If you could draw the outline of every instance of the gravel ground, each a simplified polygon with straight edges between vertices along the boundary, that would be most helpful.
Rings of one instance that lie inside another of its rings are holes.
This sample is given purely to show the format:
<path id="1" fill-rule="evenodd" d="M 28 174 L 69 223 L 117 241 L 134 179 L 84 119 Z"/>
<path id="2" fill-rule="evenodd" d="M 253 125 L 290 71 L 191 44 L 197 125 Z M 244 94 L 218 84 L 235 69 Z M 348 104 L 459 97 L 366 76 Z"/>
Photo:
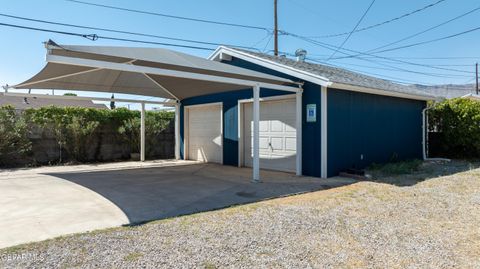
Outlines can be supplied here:
<path id="1" fill-rule="evenodd" d="M 135 227 L 124 227 L 76 235 L 0 250 L 0 267 L 35 267 L 126 268 L 131 267 L 158 268 L 374 268 L 480 268 L 480 168 L 457 173 L 472 167 L 469 163 L 456 162 L 447 164 L 425 164 L 416 174 L 418 183 L 403 187 L 390 183 L 382 183 L 380 177 L 374 182 L 360 182 L 349 186 L 272 200 L 210 212 L 158 221 Z M 405 177 L 412 181 L 412 175 L 385 177 L 386 182 Z M 438 177 L 432 177 L 438 173 L 453 175 Z"/>

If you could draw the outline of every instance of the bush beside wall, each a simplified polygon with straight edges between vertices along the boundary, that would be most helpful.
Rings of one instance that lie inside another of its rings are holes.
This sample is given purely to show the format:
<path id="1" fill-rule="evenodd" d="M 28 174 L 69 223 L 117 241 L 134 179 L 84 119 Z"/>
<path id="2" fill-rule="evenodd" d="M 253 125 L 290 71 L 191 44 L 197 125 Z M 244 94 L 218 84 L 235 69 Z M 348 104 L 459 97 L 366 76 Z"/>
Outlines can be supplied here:
<path id="1" fill-rule="evenodd" d="M 139 153 L 139 146 L 140 112 L 121 108 L 110 110 L 105 110 L 89 108 L 61 108 L 52 106 L 38 109 L 31 109 L 16 112 L 12 107 L 6 107 L 0 108 L 0 132 L 8 133 L 2 141 L 0 145 L 0 165 L 4 167 L 12 166 L 35 165 L 71 162 L 92 162 L 122 160 L 130 158 L 130 153 Z M 163 111 L 146 111 L 146 158 L 174 158 L 174 113 Z M 11 148 L 3 145 L 14 145 L 23 151 L 15 150 L 13 153 Z M 16 130 L 11 128 L 12 124 L 17 124 Z M 16 161 L 7 156 L 16 156 Z M 7 162 L 1 162 L 5 158 Z"/>
<path id="2" fill-rule="evenodd" d="M 465 158 L 480 158 L 480 102 L 468 99 L 459 98 L 447 100 L 433 105 L 428 113 L 429 117 L 429 151 L 430 157 Z"/>

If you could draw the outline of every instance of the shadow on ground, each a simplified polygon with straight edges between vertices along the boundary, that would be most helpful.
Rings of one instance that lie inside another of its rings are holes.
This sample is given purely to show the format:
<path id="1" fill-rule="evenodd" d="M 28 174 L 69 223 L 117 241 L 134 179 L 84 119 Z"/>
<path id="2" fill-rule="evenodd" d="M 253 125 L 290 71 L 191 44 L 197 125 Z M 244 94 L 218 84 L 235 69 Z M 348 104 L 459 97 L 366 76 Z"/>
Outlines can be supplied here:
<path id="1" fill-rule="evenodd" d="M 408 186 L 412 186 L 420 182 L 433 178 L 451 175 L 475 169 L 480 168 L 480 161 L 452 160 L 450 161 L 429 161 L 423 162 L 416 170 L 403 174 L 394 174 L 384 173 L 381 171 L 366 171 L 371 177 L 371 181 L 389 184 L 401 187 Z"/>
<path id="2" fill-rule="evenodd" d="M 191 165 L 117 170 L 111 171 L 52 173 L 48 175 L 63 179 L 85 187 L 108 199 L 125 213 L 131 224 L 137 224 L 153 220 L 217 209 L 239 204 L 249 203 L 271 198 L 332 188 L 351 184 L 357 181 L 349 179 L 324 179 L 304 177 L 298 177 L 288 173 L 265 171 L 261 172 L 263 183 L 251 183 L 251 169 L 233 167 L 211 164 L 193 164 Z"/>

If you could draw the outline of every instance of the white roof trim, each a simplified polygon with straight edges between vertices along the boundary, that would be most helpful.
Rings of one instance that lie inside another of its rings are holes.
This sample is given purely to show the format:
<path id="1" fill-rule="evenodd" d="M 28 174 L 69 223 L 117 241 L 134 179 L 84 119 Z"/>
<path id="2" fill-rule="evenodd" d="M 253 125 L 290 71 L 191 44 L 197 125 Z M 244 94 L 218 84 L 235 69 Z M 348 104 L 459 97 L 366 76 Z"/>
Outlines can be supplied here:
<path id="1" fill-rule="evenodd" d="M 280 72 L 317 84 L 325 87 L 338 88 L 340 89 L 379 95 L 419 100 L 438 100 L 439 98 L 413 94 L 411 93 L 404 93 L 393 91 L 388 91 L 379 89 L 375 89 L 366 87 L 332 82 L 327 78 L 291 67 L 246 53 L 222 46 L 220 46 L 207 58 L 210 60 L 220 61 L 220 55 L 227 54 L 271 69 Z"/>
<path id="2" fill-rule="evenodd" d="M 7 92 L 2 94 L 6 96 L 17 97 L 40 98 L 49 99 L 70 100 L 97 101 L 113 101 L 117 102 L 138 103 L 166 105 L 171 106 L 176 104 L 176 101 L 163 101 L 165 102 L 157 101 L 142 100 L 134 99 L 124 99 L 114 98 L 92 97 L 77 96 L 53 95 L 41 94 L 19 93 L 15 93 Z"/>
<path id="3" fill-rule="evenodd" d="M 365 93 L 379 95 L 395 97 L 402 98 L 410 99 L 427 101 L 430 100 L 436 100 L 440 98 L 431 97 L 420 95 L 416 95 L 408 93 L 404 93 L 392 91 L 387 91 L 378 89 L 374 89 L 365 87 L 346 84 L 338 83 L 332 83 L 331 88 L 335 88 L 341 90 L 346 90 Z"/>
<path id="4" fill-rule="evenodd" d="M 287 66 L 255 56 L 239 51 L 228 48 L 229 47 L 219 46 L 208 58 L 209 60 L 220 61 L 220 55 L 225 54 L 245 60 L 271 69 L 279 72 L 299 78 L 303 80 L 309 81 L 322 86 L 330 86 L 331 82 L 327 78 Z"/>

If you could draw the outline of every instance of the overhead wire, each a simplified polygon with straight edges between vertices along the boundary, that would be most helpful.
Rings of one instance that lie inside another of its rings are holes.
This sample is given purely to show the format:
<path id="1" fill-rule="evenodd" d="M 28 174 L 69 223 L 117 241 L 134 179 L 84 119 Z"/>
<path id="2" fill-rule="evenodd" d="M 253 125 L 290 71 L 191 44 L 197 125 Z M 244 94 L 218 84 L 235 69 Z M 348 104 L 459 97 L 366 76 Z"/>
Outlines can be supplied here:
<path id="1" fill-rule="evenodd" d="M 416 46 L 428 44 L 440 41 L 449 39 L 463 35 L 480 30 L 480 27 L 476 27 L 471 29 L 454 34 L 426 41 L 419 42 L 402 46 L 382 50 L 373 52 L 374 53 L 381 53 L 398 50 L 401 49 L 408 48 Z"/>
<path id="2" fill-rule="evenodd" d="M 100 4 L 77 0 L 64 0 L 66 1 L 81 4 L 106 8 L 112 9 L 143 14 L 159 16 L 185 20 L 223 25 L 230 26 L 265 30 L 270 33 L 271 29 L 269 28 L 250 25 L 240 24 L 234 24 L 220 21 L 206 20 L 188 17 L 177 16 L 166 14 L 133 9 L 125 8 L 117 6 L 107 5 Z M 388 21 L 394 21 L 419 12 L 437 5 L 447 0 L 440 0 L 436 2 L 401 16 Z M 402 62 L 413 65 L 444 70 L 450 71 L 461 72 L 469 72 L 467 71 L 450 69 L 438 67 L 432 67 L 427 65 L 414 63 L 409 63 L 403 60 Z M 336 49 L 334 45 L 329 45 L 336 50 L 342 50 L 343 48 L 339 45 Z M 291 33 L 284 31 L 280 31 L 283 33 L 291 34 Z M 391 60 L 399 63 L 399 60 L 393 59 Z M 298 35 L 294 34 L 296 36 L 300 36 Z M 303 37 L 308 39 L 308 37 Z"/>
<path id="3" fill-rule="evenodd" d="M 472 72 L 457 69 L 434 66 L 430 65 L 411 62 L 398 59 L 391 58 L 384 56 L 376 55 L 365 52 L 362 52 L 355 50 L 345 48 L 341 48 L 343 49 L 337 51 L 347 56 L 354 55 L 350 53 L 359 54 L 363 56 L 371 56 L 376 59 L 380 59 L 389 60 L 396 63 L 402 63 L 414 66 L 418 66 L 435 69 L 441 70 L 458 72 L 463 73 L 467 73 L 471 74 Z M 298 39 L 300 39 L 309 43 L 319 46 L 328 50 L 336 50 L 336 46 L 323 42 L 315 40 L 302 36 L 287 32 L 282 32 L 286 35 L 288 35 Z M 368 59 L 364 59 L 360 57 L 355 58 L 366 60 L 371 62 L 375 62 Z"/>
<path id="4" fill-rule="evenodd" d="M 402 42 L 418 36 L 433 30 L 450 23 L 464 17 L 469 15 L 480 10 L 480 7 L 477 7 L 477 8 L 470 10 L 467 12 L 459 15 L 455 17 L 443 22 L 416 33 L 405 37 L 395 41 L 379 47 L 372 49 L 367 52 L 371 52 L 379 50 Z"/>
<path id="5" fill-rule="evenodd" d="M 204 23 L 228 26 L 241 28 L 261 30 L 270 31 L 273 30 L 265 27 L 250 25 L 233 23 L 202 19 L 194 18 L 190 17 L 173 15 L 161 13 L 142 10 L 127 8 L 117 6 L 101 4 L 83 1 L 75 0 L 66 0 L 64 1 L 85 5 L 98 7 L 117 10 L 135 13 L 156 16 L 170 18 L 184 20 Z"/>
<path id="6" fill-rule="evenodd" d="M 185 48 L 203 50 L 213 51 L 215 49 L 210 48 L 195 46 L 177 44 L 140 40 L 121 38 L 107 36 L 103 36 L 94 34 L 84 34 L 72 32 L 54 30 L 42 28 L 33 27 L 13 24 L 4 23 L 0 22 L 0 26 L 15 28 L 28 30 L 44 32 L 60 34 L 74 36 L 82 37 L 94 41 L 100 39 L 114 40 L 119 41 L 131 42 L 136 43 L 150 44 L 166 46 L 180 47 Z"/>
<path id="7" fill-rule="evenodd" d="M 30 30 L 41 31 L 76 36 L 87 38 L 91 40 L 103 39 L 130 42 L 168 46 L 180 47 L 204 50 L 212 50 L 214 49 L 204 47 L 167 43 L 149 41 L 98 35 L 94 34 L 84 34 L 72 32 L 62 31 L 33 27 L 18 25 L 4 23 L 0 23 L 0 26 L 5 26 L 25 29 Z M 68 24 L 59 23 L 60 26 L 79 27 L 86 27 L 83 29 L 88 29 L 102 31 L 115 31 L 122 34 L 142 35 L 148 37 L 152 37 L 163 38 L 185 42 L 204 43 L 207 45 L 221 45 L 217 43 L 192 40 L 160 36 L 111 29 Z M 416 63 L 413 63 L 389 57 L 373 55 L 366 53 L 356 52 L 365 58 L 369 58 L 382 59 L 393 62 L 397 64 L 405 64 L 449 71 L 468 73 L 473 73 L 467 71 Z M 304 40 L 315 45 L 319 45 L 323 43 L 324 48 L 342 53 L 343 54 L 347 55 L 349 54 L 344 52 L 347 51 L 355 53 L 356 51 L 344 48 L 340 46 L 336 46 L 328 44 L 302 36 L 290 33 L 282 30 L 281 33 L 293 36 Z M 150 12 L 146 12 L 138 10 L 133 10 L 133 12 L 162 16 L 164 15 L 171 18 L 180 19 L 186 19 L 199 22 L 205 22 L 231 26 L 240 27 L 240 25 L 234 24 L 182 17 Z M 72 0 L 64 0 L 66 1 L 86 4 L 96 6 L 112 8 L 117 9 L 118 7 L 102 5 L 82 1 Z M 33 21 L 54 24 L 57 22 L 46 21 L 16 16 L 13 16 L 18 18 L 29 19 Z M 244 28 L 259 29 L 270 31 L 268 28 L 244 25 Z M 131 11 L 131 10 L 123 8 L 119 8 L 120 10 Z M 448 76 L 448 74 L 434 74 L 437 75 Z M 418 73 L 419 72 L 409 70 L 408 72 Z M 229 45 L 236 47 L 243 47 L 241 46 Z M 396 67 L 391 67 L 400 70 L 402 70 Z M 13 15 L 2 14 L 3 15 L 11 16 Z M 262 41 L 269 36 L 268 34 Z"/>
<path id="8" fill-rule="evenodd" d="M 343 47 L 347 42 L 363 20 L 366 16 L 376 1 L 377 0 L 372 0 L 370 4 L 366 10 L 364 12 L 361 17 L 357 22 L 353 29 L 343 41 L 339 47 L 331 54 L 327 60 L 328 61 L 334 56 L 335 56 L 338 51 L 339 50 L 343 48 Z"/>
<path id="9" fill-rule="evenodd" d="M 70 27 L 82 29 L 101 31 L 131 35 L 147 37 L 178 41 L 190 43 L 194 43 L 198 44 L 219 46 L 221 45 L 225 45 L 233 47 L 243 48 L 250 49 L 255 49 L 254 47 L 250 47 L 230 44 L 225 44 L 217 42 L 209 42 L 189 39 L 179 38 L 150 34 L 135 32 L 114 29 L 97 27 L 88 26 L 73 24 L 64 23 L 44 20 L 36 19 L 25 17 L 18 16 L 2 13 L 0 13 L 0 16 L 10 18 L 21 20 L 41 23 L 60 26 Z"/>
<path id="10" fill-rule="evenodd" d="M 447 1 L 445 0 L 440 0 L 435 2 L 418 9 L 415 10 L 402 15 L 382 22 L 372 25 L 355 30 L 355 33 L 361 32 L 367 30 L 381 26 L 389 23 L 394 22 L 407 17 L 423 11 L 427 9 L 435 6 L 441 3 Z M 308 38 L 324 38 L 337 37 L 347 35 L 351 32 L 343 32 L 345 33 L 332 34 L 320 36 L 312 36 Z"/>

